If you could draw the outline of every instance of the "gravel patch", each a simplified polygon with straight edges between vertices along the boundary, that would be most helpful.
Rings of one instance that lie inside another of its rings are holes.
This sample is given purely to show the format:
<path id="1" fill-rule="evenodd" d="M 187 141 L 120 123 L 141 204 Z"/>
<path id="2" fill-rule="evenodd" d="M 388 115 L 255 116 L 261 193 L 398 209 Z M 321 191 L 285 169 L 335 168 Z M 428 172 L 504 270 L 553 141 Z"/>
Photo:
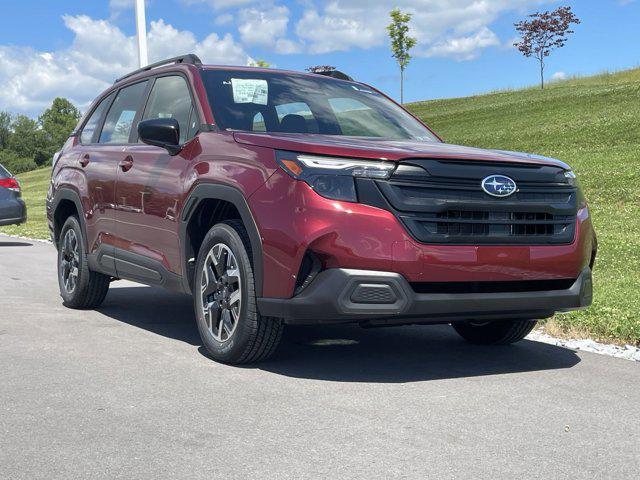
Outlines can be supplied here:
<path id="1" fill-rule="evenodd" d="M 590 352 L 640 362 L 640 348 L 631 345 L 621 346 L 600 343 L 589 339 L 564 339 L 556 338 L 547 334 L 541 329 L 537 329 L 528 335 L 527 339 L 540 342 L 568 348 L 577 350 Z"/>

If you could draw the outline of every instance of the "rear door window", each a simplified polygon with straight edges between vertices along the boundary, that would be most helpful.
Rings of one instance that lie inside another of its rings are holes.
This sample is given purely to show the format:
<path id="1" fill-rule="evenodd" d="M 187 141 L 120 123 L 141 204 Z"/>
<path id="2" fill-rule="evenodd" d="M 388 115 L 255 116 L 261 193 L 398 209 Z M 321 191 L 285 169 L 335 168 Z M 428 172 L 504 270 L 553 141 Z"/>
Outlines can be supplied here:
<path id="1" fill-rule="evenodd" d="M 190 118 L 192 110 L 192 104 L 189 89 L 185 80 L 180 76 L 167 76 L 157 78 L 151 92 L 147 105 L 143 119 L 173 118 L 178 122 L 180 130 L 180 143 L 184 143 L 189 138 L 190 126 Z"/>
<path id="2" fill-rule="evenodd" d="M 106 110 L 110 104 L 116 92 L 113 92 L 100 102 L 91 115 L 85 124 L 85 125 L 80 136 L 80 140 L 82 144 L 89 144 L 95 142 L 95 135 Z"/>
<path id="3" fill-rule="evenodd" d="M 127 87 L 122 88 L 118 93 L 109 110 L 99 139 L 99 143 L 115 144 L 124 144 L 129 143 L 131 132 L 134 131 L 134 124 L 137 115 L 141 107 L 148 81 L 144 81 Z"/>

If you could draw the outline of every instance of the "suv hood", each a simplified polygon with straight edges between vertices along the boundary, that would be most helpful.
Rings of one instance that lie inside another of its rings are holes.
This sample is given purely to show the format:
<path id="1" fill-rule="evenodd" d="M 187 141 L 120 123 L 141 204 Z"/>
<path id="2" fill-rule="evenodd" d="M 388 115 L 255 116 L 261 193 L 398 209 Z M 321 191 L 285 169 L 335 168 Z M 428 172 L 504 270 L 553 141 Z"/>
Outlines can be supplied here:
<path id="1" fill-rule="evenodd" d="M 357 137 L 304 134 L 270 133 L 252 133 L 234 132 L 234 138 L 239 143 L 311 154 L 397 161 L 410 158 L 433 158 L 524 163 L 556 166 L 569 170 L 569 166 L 563 162 L 555 159 L 524 153 L 481 149 L 436 142 L 425 142 L 406 140 L 392 140 Z"/>

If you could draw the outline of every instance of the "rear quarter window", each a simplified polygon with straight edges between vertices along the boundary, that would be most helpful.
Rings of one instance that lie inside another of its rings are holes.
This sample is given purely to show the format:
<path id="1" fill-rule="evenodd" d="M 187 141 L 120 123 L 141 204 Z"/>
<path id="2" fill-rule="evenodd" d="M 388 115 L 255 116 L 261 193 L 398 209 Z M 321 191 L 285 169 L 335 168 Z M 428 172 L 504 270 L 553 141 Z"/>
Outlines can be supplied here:
<path id="1" fill-rule="evenodd" d="M 89 144 L 95 141 L 96 131 L 104 114 L 115 94 L 115 92 L 113 92 L 100 102 L 100 103 L 95 109 L 85 124 L 80 135 L 80 140 L 82 144 Z"/>

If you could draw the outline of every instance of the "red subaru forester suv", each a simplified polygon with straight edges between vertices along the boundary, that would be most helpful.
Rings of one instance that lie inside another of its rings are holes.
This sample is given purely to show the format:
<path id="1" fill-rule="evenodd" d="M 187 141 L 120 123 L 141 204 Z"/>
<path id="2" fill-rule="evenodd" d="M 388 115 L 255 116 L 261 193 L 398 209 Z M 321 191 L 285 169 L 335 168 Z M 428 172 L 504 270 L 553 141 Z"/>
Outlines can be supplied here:
<path id="1" fill-rule="evenodd" d="M 447 145 L 424 124 L 380 92 L 335 70 L 321 74 L 203 65 L 193 54 L 148 66 L 122 78 L 96 100 L 55 159 L 47 202 L 48 221 L 58 253 L 58 279 L 64 304 L 72 308 L 95 308 L 104 300 L 111 280 L 126 279 L 193 295 L 197 323 L 204 345 L 215 359 L 232 364 L 264 360 L 275 351 L 285 324 L 357 323 L 366 326 L 449 323 L 468 342 L 505 345 L 525 338 L 537 321 L 559 312 L 587 307 L 592 301 L 592 272 L 597 246 L 587 206 L 571 168 L 558 160 L 524 154 Z"/>

